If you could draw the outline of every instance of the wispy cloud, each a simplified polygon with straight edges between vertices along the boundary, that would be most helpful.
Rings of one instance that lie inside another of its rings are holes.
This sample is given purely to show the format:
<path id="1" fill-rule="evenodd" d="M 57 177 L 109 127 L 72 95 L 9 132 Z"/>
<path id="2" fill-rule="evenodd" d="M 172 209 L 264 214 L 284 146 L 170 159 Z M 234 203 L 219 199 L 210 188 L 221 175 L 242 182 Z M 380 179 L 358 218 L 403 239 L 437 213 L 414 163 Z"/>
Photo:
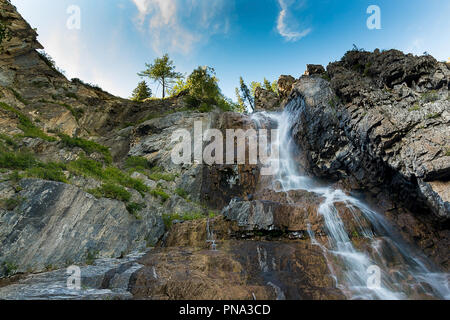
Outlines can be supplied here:
<path id="1" fill-rule="evenodd" d="M 312 31 L 310 27 L 304 30 L 298 30 L 298 22 L 292 15 L 291 11 L 289 10 L 291 5 L 295 4 L 295 0 L 278 0 L 281 9 L 277 21 L 277 29 L 280 35 L 288 41 L 297 41 L 306 36 Z"/>
<path id="2" fill-rule="evenodd" d="M 138 10 L 137 22 L 141 30 L 147 34 L 154 50 L 158 53 L 168 51 L 186 54 L 190 52 L 196 44 L 207 41 L 214 34 L 227 33 L 229 28 L 228 14 L 233 5 L 231 0 L 216 0 L 212 1 L 198 0 L 132 0 Z"/>

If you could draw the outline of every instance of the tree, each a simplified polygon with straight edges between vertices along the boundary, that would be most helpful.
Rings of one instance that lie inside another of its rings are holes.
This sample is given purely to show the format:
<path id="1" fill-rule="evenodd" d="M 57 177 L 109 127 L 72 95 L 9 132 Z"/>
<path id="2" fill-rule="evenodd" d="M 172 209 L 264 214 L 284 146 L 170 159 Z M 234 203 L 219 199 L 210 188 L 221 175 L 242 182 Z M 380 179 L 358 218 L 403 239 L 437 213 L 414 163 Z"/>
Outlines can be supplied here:
<path id="1" fill-rule="evenodd" d="M 147 70 L 138 73 L 139 76 L 144 77 L 148 77 L 153 80 L 161 84 L 162 88 L 162 98 L 165 98 L 165 93 L 167 89 L 169 89 L 174 79 L 177 79 L 183 76 L 181 73 L 175 72 L 175 65 L 174 67 L 173 62 L 169 57 L 167 53 L 161 58 L 156 58 L 153 64 L 146 64 Z"/>
<path id="2" fill-rule="evenodd" d="M 151 89 L 150 89 L 145 81 L 140 81 L 142 82 L 139 82 L 137 87 L 134 90 L 132 96 L 132 100 L 137 101 L 141 101 L 145 99 L 150 98 L 152 94 Z"/>
<path id="3" fill-rule="evenodd" d="M 215 75 L 215 71 L 213 68 L 204 66 L 205 67 L 199 67 L 192 72 L 189 76 L 187 80 L 187 86 L 189 90 L 190 95 L 194 97 L 199 100 L 206 102 L 211 102 L 213 103 L 220 94 L 220 90 L 218 86 L 218 80 Z"/>
<path id="4" fill-rule="evenodd" d="M 244 102 L 240 94 L 240 92 L 238 88 L 235 88 L 236 98 L 237 98 L 237 102 L 238 108 L 237 106 L 237 111 L 243 113 L 246 111 L 246 107 Z"/>
<path id="5" fill-rule="evenodd" d="M 261 84 L 261 83 L 253 81 L 250 84 L 250 91 L 253 98 L 255 97 L 256 90 L 258 87 L 262 87 Z"/>
<path id="6" fill-rule="evenodd" d="M 251 109 L 254 111 L 254 100 L 248 87 L 245 83 L 242 77 L 240 77 L 240 88 L 242 95 L 243 100 L 248 102 Z"/>

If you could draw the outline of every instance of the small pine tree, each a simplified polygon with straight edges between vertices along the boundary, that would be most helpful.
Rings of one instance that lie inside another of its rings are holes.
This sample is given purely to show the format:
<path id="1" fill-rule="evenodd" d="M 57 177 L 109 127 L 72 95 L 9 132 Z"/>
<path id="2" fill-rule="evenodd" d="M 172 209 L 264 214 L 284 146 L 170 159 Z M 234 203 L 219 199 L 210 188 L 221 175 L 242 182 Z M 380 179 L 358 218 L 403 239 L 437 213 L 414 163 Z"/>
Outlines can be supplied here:
<path id="1" fill-rule="evenodd" d="M 150 89 L 145 81 L 141 81 L 133 92 L 132 96 L 132 100 L 137 101 L 142 101 L 145 99 L 150 98 L 152 94 L 151 89 Z"/>

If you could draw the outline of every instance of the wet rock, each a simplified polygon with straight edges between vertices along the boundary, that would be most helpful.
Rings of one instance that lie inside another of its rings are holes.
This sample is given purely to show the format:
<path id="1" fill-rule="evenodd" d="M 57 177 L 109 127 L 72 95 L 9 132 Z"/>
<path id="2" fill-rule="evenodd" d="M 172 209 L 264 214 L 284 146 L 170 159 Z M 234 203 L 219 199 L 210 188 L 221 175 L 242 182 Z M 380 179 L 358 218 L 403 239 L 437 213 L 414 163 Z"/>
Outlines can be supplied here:
<path id="1" fill-rule="evenodd" d="M 326 262 L 319 248 L 307 242 L 296 242 L 292 243 L 274 242 L 242 241 L 232 240 L 219 243 L 218 251 L 204 250 L 194 250 L 190 248 L 168 248 L 158 249 L 145 256 L 140 262 L 145 267 L 134 274 L 131 291 L 136 299 L 158 299 L 162 300 L 171 299 L 212 299 L 219 300 L 236 299 L 240 300 L 265 299 L 279 299 L 283 297 L 287 299 L 345 299 L 341 292 L 333 287 L 333 280 L 328 274 Z"/>
<path id="2" fill-rule="evenodd" d="M 80 284 L 81 288 L 68 287 L 69 277 L 74 273 L 64 269 L 27 276 L 12 284 L 3 285 L 0 280 L 0 299 L 9 300 L 128 300 L 132 298 L 132 294 L 129 291 L 130 280 L 133 274 L 143 267 L 143 266 L 135 262 L 142 257 L 145 253 L 135 253 L 119 259 L 114 259 L 108 258 L 96 260 L 92 265 L 80 267 Z"/>

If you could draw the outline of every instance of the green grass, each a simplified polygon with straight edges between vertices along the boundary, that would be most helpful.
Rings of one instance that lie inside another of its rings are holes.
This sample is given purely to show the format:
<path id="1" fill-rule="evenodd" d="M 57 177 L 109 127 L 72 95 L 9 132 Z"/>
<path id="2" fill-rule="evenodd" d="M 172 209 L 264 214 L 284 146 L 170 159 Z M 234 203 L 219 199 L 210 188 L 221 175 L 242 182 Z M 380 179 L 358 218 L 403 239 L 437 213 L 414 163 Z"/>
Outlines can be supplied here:
<path id="1" fill-rule="evenodd" d="M 107 167 L 103 172 L 106 180 L 107 180 L 118 183 L 129 188 L 135 189 L 136 190 L 142 194 L 142 193 L 150 191 L 149 190 L 149 189 L 141 180 L 132 178 L 130 176 L 119 169 L 115 167 Z"/>
<path id="2" fill-rule="evenodd" d="M 15 170 L 24 170 L 32 167 L 37 165 L 38 161 L 34 157 L 33 155 L 26 153 L 19 153 L 4 151 L 0 151 L 0 168 L 3 168 Z"/>
<path id="3" fill-rule="evenodd" d="M 40 138 L 44 140 L 52 142 L 57 140 L 55 139 L 57 138 L 51 137 L 46 134 L 39 128 L 26 116 L 18 110 L 0 101 L 0 108 L 1 108 L 7 111 L 12 112 L 17 116 L 19 120 L 19 124 L 18 128 L 24 132 L 23 136 L 34 138 Z"/>
<path id="4" fill-rule="evenodd" d="M 125 202 L 129 202 L 131 198 L 131 194 L 124 188 L 121 186 L 115 184 L 107 183 L 98 188 L 88 190 L 88 193 L 90 193 L 96 197 L 99 198 L 107 198 L 114 199 Z"/>
<path id="5" fill-rule="evenodd" d="M 17 144 L 12 137 L 8 136 L 9 135 L 1 134 L 0 132 L 0 140 L 2 140 L 9 146 L 14 147 L 12 148 L 17 148 L 18 145 Z"/>
<path id="6" fill-rule="evenodd" d="M 125 167 L 128 169 L 142 170 L 149 169 L 150 169 L 150 165 L 147 159 L 143 157 L 133 156 L 126 159 Z"/>
<path id="7" fill-rule="evenodd" d="M 17 100 L 18 100 L 24 104 L 24 105 L 28 105 L 30 103 L 20 95 L 17 91 L 12 88 L 9 88 L 13 93 Z"/>
<path id="8" fill-rule="evenodd" d="M 175 191 L 176 194 L 181 197 L 185 199 L 186 200 L 188 200 L 188 196 L 189 196 L 186 190 L 185 190 L 181 188 L 177 188 Z"/>
<path id="9" fill-rule="evenodd" d="M 17 264 L 16 264 L 12 262 L 4 262 L 3 265 L 4 271 L 6 275 L 6 276 L 10 276 L 14 275 L 17 271 L 18 267 Z"/>
<path id="10" fill-rule="evenodd" d="M 163 214 L 162 216 L 164 223 L 165 226 L 168 231 L 172 225 L 174 220 L 190 221 L 203 219 L 207 218 L 205 215 L 199 212 L 189 212 L 181 214 L 176 213 L 172 214 Z"/>
<path id="11" fill-rule="evenodd" d="M 35 167 L 29 168 L 26 170 L 25 175 L 26 177 L 42 179 L 43 180 L 54 181 L 58 182 L 69 183 L 63 171 L 66 167 L 62 164 L 56 163 L 50 162 L 52 163 L 39 163 L 39 165 Z"/>
<path id="12" fill-rule="evenodd" d="M 439 113 L 431 113 L 427 115 L 426 118 L 427 119 L 432 119 L 439 118 L 441 114 Z"/>
<path id="13" fill-rule="evenodd" d="M 163 181 L 171 182 L 175 181 L 175 180 L 177 176 L 176 174 L 166 173 L 164 173 L 162 168 L 160 167 L 153 167 L 150 171 L 150 173 L 146 173 L 149 179 L 156 181 L 165 180 Z"/>
<path id="14" fill-rule="evenodd" d="M 439 96 L 435 90 L 432 90 L 432 91 L 422 94 L 421 100 L 425 102 L 426 103 L 437 101 L 439 98 Z"/>
<path id="15" fill-rule="evenodd" d="M 450 156 L 450 148 L 447 148 L 447 149 L 444 153 L 445 156 Z"/>
<path id="16" fill-rule="evenodd" d="M 23 202 L 23 198 L 19 197 L 12 197 L 14 198 L 4 199 L 0 199 L 0 207 L 5 209 L 9 211 L 15 210 L 14 209 L 17 207 Z"/>
<path id="17" fill-rule="evenodd" d="M 61 141 L 66 147 L 73 148 L 78 147 L 85 151 L 89 155 L 95 152 L 102 154 L 104 158 L 105 162 L 110 163 L 112 162 L 112 157 L 109 148 L 93 141 L 88 140 L 80 138 L 75 138 L 59 132 L 58 136 L 60 137 Z"/>
<path id="18" fill-rule="evenodd" d="M 163 202 L 167 201 L 170 197 L 165 191 L 160 188 L 158 188 L 151 190 L 149 193 L 155 197 L 160 197 Z"/>

